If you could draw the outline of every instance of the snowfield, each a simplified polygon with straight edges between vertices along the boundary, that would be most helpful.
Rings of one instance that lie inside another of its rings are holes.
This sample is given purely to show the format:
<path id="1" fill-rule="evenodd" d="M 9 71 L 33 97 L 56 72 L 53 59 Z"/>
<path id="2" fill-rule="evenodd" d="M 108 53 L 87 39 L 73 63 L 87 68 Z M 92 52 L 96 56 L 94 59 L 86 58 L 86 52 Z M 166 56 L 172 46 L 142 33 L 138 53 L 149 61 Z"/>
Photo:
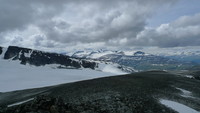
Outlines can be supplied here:
<path id="1" fill-rule="evenodd" d="M 180 113 L 200 113 L 200 112 L 197 111 L 189 107 L 179 103 L 173 101 L 162 99 L 160 101 L 163 105 L 167 105 L 166 106 L 171 108 L 176 111 Z"/>
<path id="2" fill-rule="evenodd" d="M 116 67 L 120 65 L 112 63 L 111 64 L 99 63 L 99 68 L 98 66 L 97 70 L 105 72 L 112 73 L 117 75 L 121 74 L 119 75 L 125 74 L 129 74 L 125 72 L 124 72 Z"/>
<path id="3" fill-rule="evenodd" d="M 90 69 L 55 69 L 55 65 L 49 65 L 37 67 L 29 65 L 22 65 L 17 61 L 6 60 L 0 59 L 0 92 L 5 92 L 25 89 L 42 87 L 47 86 L 55 85 L 64 83 L 75 82 L 77 81 L 90 79 L 108 76 L 111 76 L 118 74 L 115 72 L 111 70 L 106 72 L 98 71 Z M 119 74 L 121 74 L 122 73 L 117 73 Z"/>

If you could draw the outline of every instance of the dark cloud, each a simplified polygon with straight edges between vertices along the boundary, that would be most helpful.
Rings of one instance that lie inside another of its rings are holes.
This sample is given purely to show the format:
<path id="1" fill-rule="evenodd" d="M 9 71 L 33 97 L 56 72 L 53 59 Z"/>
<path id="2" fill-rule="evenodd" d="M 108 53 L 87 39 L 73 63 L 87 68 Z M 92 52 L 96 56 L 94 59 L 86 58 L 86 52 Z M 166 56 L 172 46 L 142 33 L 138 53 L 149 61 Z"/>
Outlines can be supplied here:
<path id="1" fill-rule="evenodd" d="M 29 6 L 31 5 L 27 6 L 29 5 L 24 5 L 24 3 L 20 4 L 21 2 L 13 0 L 7 0 L 9 1 L 1 0 L 0 3 L 0 21 L 1 25 L 0 28 L 0 32 L 3 32 L 9 30 L 20 29 L 24 27 L 29 23 L 32 21 L 34 15 L 32 14 L 34 14 L 34 10 Z"/>
<path id="2" fill-rule="evenodd" d="M 150 46 L 167 47 L 190 46 L 199 46 L 200 40 L 200 30 L 199 32 L 200 24 L 200 18 L 199 14 L 192 16 L 184 16 L 168 24 L 163 24 L 156 28 L 147 28 L 146 25 L 147 20 L 162 6 L 174 4 L 177 0 L 153 0 L 149 1 L 145 0 L 58 0 L 60 1 L 52 0 L 34 0 L 30 1 L 26 0 L 0 0 L 0 32 L 2 40 L 7 41 L 7 44 L 14 44 L 46 47 L 48 48 L 55 47 L 60 47 L 68 45 L 83 45 L 85 46 L 90 45 L 99 47 L 100 45 L 107 46 L 112 46 L 116 47 L 121 46 Z M 1 40 L 0 43 L 4 43 Z"/>
<path id="3" fill-rule="evenodd" d="M 64 43 L 72 43 L 77 42 L 86 43 L 101 42 L 110 43 L 114 40 L 120 40 L 124 38 L 128 38 L 128 39 L 136 37 L 139 32 L 143 30 L 146 24 L 146 19 L 150 17 L 155 8 L 164 3 L 171 3 L 172 1 L 167 2 L 163 0 L 158 1 L 144 2 L 136 0 L 112 0 L 108 2 L 104 0 L 100 1 L 95 1 L 87 0 L 79 4 L 73 3 L 69 5 L 66 4 L 64 11 L 61 15 L 60 18 L 63 24 L 69 25 L 69 27 L 63 28 L 58 27 L 56 23 L 60 23 L 58 19 L 51 20 L 47 21 L 45 20 L 38 24 L 39 28 L 44 32 L 48 39 Z"/>
<path id="4" fill-rule="evenodd" d="M 0 3 L 0 20 L 1 24 L 0 28 L 0 32 L 9 31 L 17 29 L 22 29 L 26 28 L 29 24 L 36 24 L 34 23 L 43 19 L 49 19 L 57 15 L 61 10 L 62 12 L 64 0 L 60 0 L 60 2 L 56 2 L 52 0 L 35 0 L 31 1 L 23 0 L 1 0 Z"/>
<path id="5" fill-rule="evenodd" d="M 44 37 L 40 35 L 35 35 L 37 36 L 34 36 L 35 41 L 34 42 L 34 46 L 42 46 L 42 42 L 46 39 Z"/>

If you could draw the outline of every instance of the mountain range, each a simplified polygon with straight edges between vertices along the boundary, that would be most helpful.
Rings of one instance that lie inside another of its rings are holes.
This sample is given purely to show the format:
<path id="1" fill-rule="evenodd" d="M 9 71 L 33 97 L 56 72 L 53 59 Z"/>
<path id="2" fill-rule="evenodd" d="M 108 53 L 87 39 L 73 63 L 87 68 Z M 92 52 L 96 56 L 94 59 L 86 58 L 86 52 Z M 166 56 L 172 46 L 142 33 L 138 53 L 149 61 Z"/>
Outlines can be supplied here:
<path id="1" fill-rule="evenodd" d="M 190 59 L 185 60 L 186 56 L 181 56 L 177 55 L 176 57 L 174 56 L 167 56 L 148 54 L 144 52 L 140 51 L 115 51 L 103 50 L 99 50 L 97 51 L 88 52 L 86 51 L 78 51 L 74 53 L 71 53 L 71 56 L 75 58 L 90 59 L 101 61 L 117 63 L 118 64 L 134 68 L 134 69 L 139 71 L 158 70 L 192 70 L 193 67 L 198 65 L 199 67 L 198 61 L 200 57 L 194 56 L 190 56 L 191 59 L 189 60 Z"/>
<path id="2" fill-rule="evenodd" d="M 66 54 L 53 53 L 36 50 L 14 46 L 10 46 L 7 48 L 0 47 L 0 53 L 2 57 L 6 60 L 10 59 L 15 60 L 19 60 L 21 64 L 25 64 L 24 65 L 28 64 L 38 66 L 42 66 L 52 64 L 57 64 L 59 65 L 55 68 L 89 68 L 95 70 L 102 70 L 105 66 L 117 68 L 123 72 L 130 73 L 141 71 L 156 70 L 164 70 L 168 71 L 179 70 L 195 70 L 199 69 L 199 57 L 195 55 L 193 56 L 192 57 L 190 53 L 188 56 L 184 55 L 180 56 L 181 55 L 171 56 L 161 56 L 143 52 L 141 51 L 112 51 L 108 50 L 88 51 L 77 51 L 66 55 Z"/>
<path id="3" fill-rule="evenodd" d="M 176 60 L 176 59 L 158 55 L 154 55 L 140 51 L 116 51 L 102 50 L 89 52 L 83 51 L 79 51 L 75 52 L 70 55 L 46 52 L 32 49 L 13 46 L 9 46 L 8 48 L 0 47 L 0 113 L 178 113 L 199 113 L 200 109 L 200 91 L 199 87 L 200 83 L 200 73 L 198 63 Z"/>

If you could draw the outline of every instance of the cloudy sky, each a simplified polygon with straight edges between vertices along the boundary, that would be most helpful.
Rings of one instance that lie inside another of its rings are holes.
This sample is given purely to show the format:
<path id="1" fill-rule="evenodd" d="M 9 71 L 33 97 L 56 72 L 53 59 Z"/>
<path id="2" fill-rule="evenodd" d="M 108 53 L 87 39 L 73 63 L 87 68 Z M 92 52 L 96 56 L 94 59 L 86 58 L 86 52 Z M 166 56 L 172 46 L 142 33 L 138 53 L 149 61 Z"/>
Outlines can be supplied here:
<path id="1" fill-rule="evenodd" d="M 63 51 L 85 49 L 91 48 L 95 49 L 106 48 L 118 49 L 131 48 L 177 48 L 200 47 L 200 0 L 30 0 L 0 0 L 0 46 L 4 46 L 13 45 L 46 50 Z"/>

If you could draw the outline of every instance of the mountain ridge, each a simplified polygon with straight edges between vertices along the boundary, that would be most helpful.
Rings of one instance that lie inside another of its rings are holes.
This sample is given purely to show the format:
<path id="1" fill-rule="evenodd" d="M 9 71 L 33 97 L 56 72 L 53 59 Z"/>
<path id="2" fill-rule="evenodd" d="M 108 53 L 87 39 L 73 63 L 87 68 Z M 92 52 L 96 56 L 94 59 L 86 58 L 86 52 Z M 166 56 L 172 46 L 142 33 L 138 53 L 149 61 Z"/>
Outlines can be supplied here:
<path id="1" fill-rule="evenodd" d="M 15 60 L 19 60 L 21 64 L 22 64 L 26 65 L 27 63 L 32 65 L 39 66 L 45 65 L 48 64 L 59 64 L 63 65 L 67 67 L 69 66 L 73 67 L 78 68 L 84 67 L 82 68 L 88 68 L 95 69 L 97 65 L 95 62 L 91 62 L 84 60 L 76 58 L 72 58 L 69 56 L 56 53 L 45 52 L 37 50 L 15 46 L 9 46 L 7 49 L 3 58 L 6 60 L 10 59 Z"/>
<path id="2" fill-rule="evenodd" d="M 113 73 L 117 74 L 128 73 L 132 73 L 136 71 L 132 68 L 114 63 L 108 62 L 102 62 L 89 59 L 79 58 L 74 57 L 62 54 L 49 52 L 39 51 L 41 50 L 36 50 L 28 48 L 21 47 L 15 46 L 9 46 L 8 48 L 4 48 L 0 49 L 2 50 L 1 58 L 5 60 L 11 60 L 18 61 L 21 63 L 19 64 L 28 65 L 26 64 L 37 66 L 41 66 L 57 64 L 57 66 L 53 68 L 77 69 L 88 68 L 89 68 L 93 70 L 100 71 L 104 71 Z"/>
<path id="3" fill-rule="evenodd" d="M 151 54 L 148 54 L 144 52 L 140 51 L 117 51 L 102 50 L 98 51 L 94 51 L 90 52 L 80 51 L 76 52 L 70 56 L 77 58 L 90 59 L 91 59 L 99 61 L 111 62 L 130 67 L 135 68 L 133 69 L 141 71 L 156 70 L 185 70 L 189 69 L 195 65 L 197 65 L 197 64 L 187 61 L 179 61 L 178 59 L 174 59 L 169 57 L 159 56 Z"/>
<path id="4" fill-rule="evenodd" d="M 120 65 L 121 66 L 117 66 L 117 68 L 124 67 L 124 69 L 127 68 L 126 72 L 131 73 L 137 71 L 159 70 L 186 70 L 191 69 L 197 65 L 198 67 L 198 64 L 193 62 L 185 61 L 178 60 L 174 57 L 157 56 L 157 55 L 148 54 L 142 51 L 111 51 L 107 50 L 89 51 L 91 52 L 85 51 L 80 51 L 74 52 L 71 56 L 64 54 L 53 53 L 38 51 L 40 50 L 36 50 L 14 46 L 9 46 L 7 51 L 5 52 L 4 59 L 8 59 L 19 60 L 21 61 L 21 64 L 30 64 L 38 66 L 40 66 L 48 64 L 60 64 L 62 68 L 74 67 L 75 68 L 89 68 L 94 69 L 98 68 L 101 63 L 108 64 L 112 64 L 112 63 Z M 1 46 L 1 53 L 3 52 L 3 48 Z M 198 61 L 198 57 L 197 60 L 195 61 Z"/>

